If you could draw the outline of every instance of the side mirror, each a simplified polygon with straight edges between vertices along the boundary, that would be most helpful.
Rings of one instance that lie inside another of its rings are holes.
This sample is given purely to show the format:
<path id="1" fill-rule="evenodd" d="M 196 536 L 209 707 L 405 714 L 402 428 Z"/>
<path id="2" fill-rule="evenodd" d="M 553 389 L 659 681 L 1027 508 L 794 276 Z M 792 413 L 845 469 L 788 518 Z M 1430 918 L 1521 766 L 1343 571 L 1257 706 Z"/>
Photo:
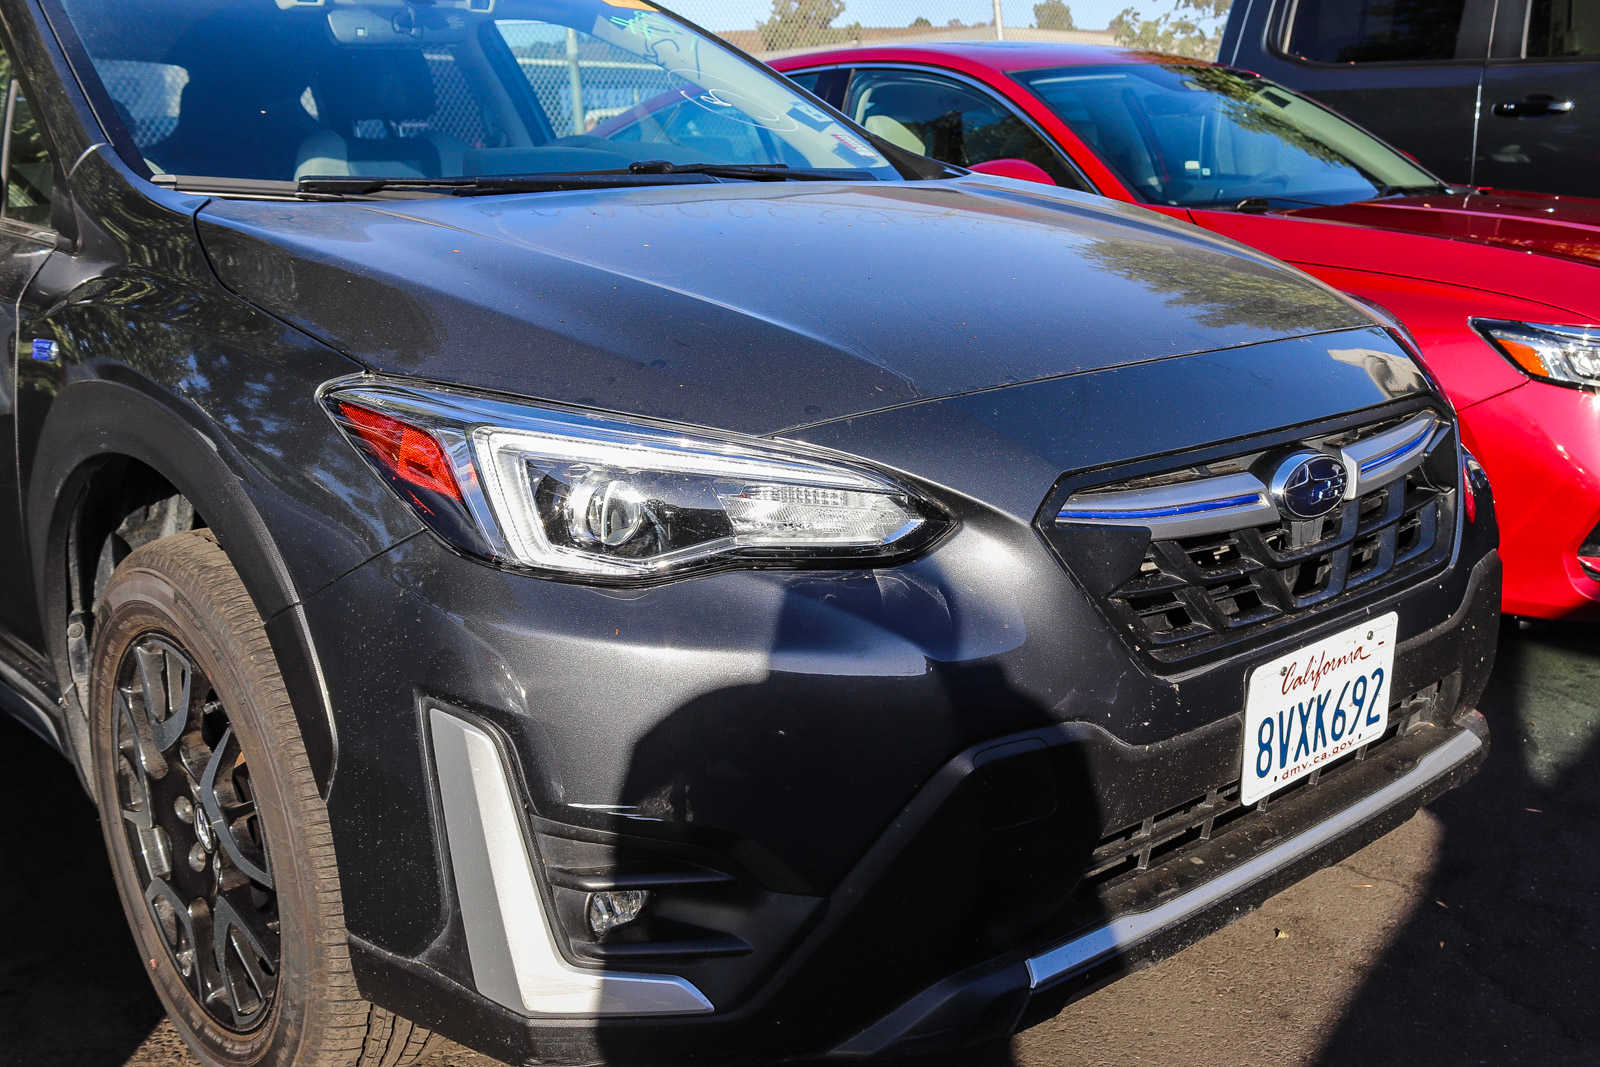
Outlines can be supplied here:
<path id="1" fill-rule="evenodd" d="M 1055 180 L 1041 167 L 1031 162 L 1018 158 L 1000 158 L 973 165 L 969 169 L 976 172 L 1050 185 L 1056 185 Z"/>

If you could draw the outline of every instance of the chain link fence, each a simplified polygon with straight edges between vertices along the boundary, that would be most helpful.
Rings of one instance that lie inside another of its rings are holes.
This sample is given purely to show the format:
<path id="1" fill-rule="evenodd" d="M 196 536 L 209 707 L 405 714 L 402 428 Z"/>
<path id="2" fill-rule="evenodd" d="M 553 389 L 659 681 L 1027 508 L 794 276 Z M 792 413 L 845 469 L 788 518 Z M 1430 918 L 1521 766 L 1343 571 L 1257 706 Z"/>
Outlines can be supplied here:
<path id="1" fill-rule="evenodd" d="M 667 7 L 754 55 L 767 59 L 822 48 L 948 41 L 1035 40 L 1114 44 L 1114 34 L 1107 27 L 1079 27 L 1066 0 L 879 0 L 858 6 L 846 0 L 774 0 L 758 13 L 715 0 L 668 0 Z"/>
<path id="2" fill-rule="evenodd" d="M 1128 28 L 1140 25 L 1137 7 L 1115 27 L 1082 29 L 1075 24 L 1070 6 L 1062 0 L 876 0 L 858 16 L 845 0 L 760 0 L 740 6 L 720 0 L 668 0 L 668 8 L 764 60 L 827 47 L 979 40 L 1042 41 L 1111 45 L 1129 37 Z M 507 41 L 558 135 L 581 134 L 672 87 L 667 73 L 587 35 L 532 25 L 509 34 Z M 452 99 L 470 105 L 447 81 L 448 56 L 438 56 L 434 69 L 441 107 L 450 111 Z M 1174 0 L 1133 0 L 1145 9 L 1158 9 Z M 476 138 L 456 133 L 472 144 Z"/>

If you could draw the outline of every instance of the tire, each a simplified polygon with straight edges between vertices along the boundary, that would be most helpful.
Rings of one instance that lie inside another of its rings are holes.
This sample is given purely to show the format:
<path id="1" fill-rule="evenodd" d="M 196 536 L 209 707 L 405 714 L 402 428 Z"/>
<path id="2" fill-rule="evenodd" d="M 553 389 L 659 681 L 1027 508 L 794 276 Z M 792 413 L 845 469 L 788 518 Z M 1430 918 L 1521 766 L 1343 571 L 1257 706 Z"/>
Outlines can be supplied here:
<path id="1" fill-rule="evenodd" d="M 362 999 L 352 977 L 331 830 L 263 624 L 234 568 L 208 529 L 168 537 L 132 552 L 115 570 L 98 606 L 90 679 L 91 745 L 105 840 L 125 912 L 148 974 L 178 1031 L 203 1062 L 224 1067 L 404 1067 L 424 1053 L 429 1032 Z"/>

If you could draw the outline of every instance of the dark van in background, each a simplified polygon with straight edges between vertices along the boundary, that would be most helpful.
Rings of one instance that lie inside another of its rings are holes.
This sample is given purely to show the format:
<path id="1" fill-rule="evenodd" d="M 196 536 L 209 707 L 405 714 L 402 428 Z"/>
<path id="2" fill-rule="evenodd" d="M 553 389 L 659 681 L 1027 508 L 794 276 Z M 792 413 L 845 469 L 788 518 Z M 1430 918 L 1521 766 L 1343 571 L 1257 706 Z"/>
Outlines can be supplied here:
<path id="1" fill-rule="evenodd" d="M 1600 195 L 1600 2 L 1581 0 L 1238 0 L 1230 14 L 1219 55 L 1221 63 L 1252 70 L 1313 96 L 1394 143 L 1447 179 L 1479 185 L 1591 196 Z"/>

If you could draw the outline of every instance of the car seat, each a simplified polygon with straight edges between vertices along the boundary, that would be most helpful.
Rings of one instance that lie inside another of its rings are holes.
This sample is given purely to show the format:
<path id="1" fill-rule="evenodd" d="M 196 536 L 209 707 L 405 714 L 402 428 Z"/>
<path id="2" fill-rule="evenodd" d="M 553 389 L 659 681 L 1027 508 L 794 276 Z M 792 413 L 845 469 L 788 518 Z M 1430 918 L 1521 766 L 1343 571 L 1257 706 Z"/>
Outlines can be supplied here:
<path id="1" fill-rule="evenodd" d="M 301 142 L 296 160 L 295 177 L 322 176 L 361 176 L 430 178 L 460 176 L 468 145 L 457 139 L 429 131 L 404 133 L 405 124 L 425 124 L 434 118 L 436 103 L 433 75 L 421 50 L 378 48 L 335 53 L 315 78 L 314 94 L 324 128 Z"/>

